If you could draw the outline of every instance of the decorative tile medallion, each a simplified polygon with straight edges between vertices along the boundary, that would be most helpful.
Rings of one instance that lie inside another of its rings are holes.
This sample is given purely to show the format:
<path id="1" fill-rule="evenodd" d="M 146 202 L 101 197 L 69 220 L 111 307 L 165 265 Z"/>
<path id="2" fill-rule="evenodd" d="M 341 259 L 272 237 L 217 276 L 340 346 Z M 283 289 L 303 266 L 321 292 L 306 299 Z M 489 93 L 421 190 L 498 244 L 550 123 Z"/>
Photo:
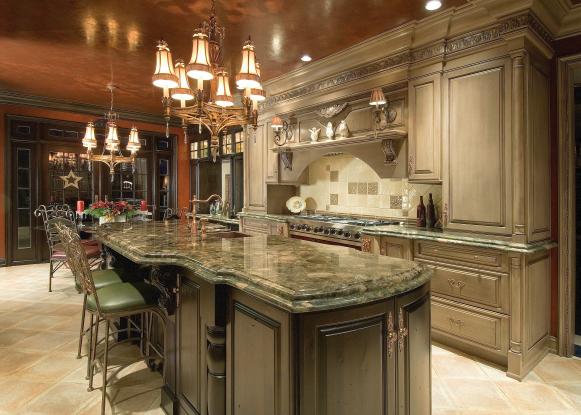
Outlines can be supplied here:
<path id="1" fill-rule="evenodd" d="M 330 205 L 338 205 L 338 194 L 330 194 Z"/>
<path id="2" fill-rule="evenodd" d="M 348 194 L 353 194 L 351 195 L 357 194 L 357 190 L 358 186 L 357 183 L 353 183 L 349 182 L 348 185 Z"/>
<path id="3" fill-rule="evenodd" d="M 376 182 L 369 182 L 371 183 L 367 183 L 367 194 L 372 195 L 377 195 L 378 193 L 378 183 Z"/>
<path id="4" fill-rule="evenodd" d="M 358 183 L 357 186 L 357 193 L 362 195 L 367 194 L 368 189 L 367 188 L 367 183 Z"/>
<path id="5" fill-rule="evenodd" d="M 402 209 L 402 196 L 400 195 L 390 195 L 390 209 Z"/>
<path id="6" fill-rule="evenodd" d="M 330 182 L 338 182 L 339 180 L 339 172 L 337 171 L 330 171 Z"/>

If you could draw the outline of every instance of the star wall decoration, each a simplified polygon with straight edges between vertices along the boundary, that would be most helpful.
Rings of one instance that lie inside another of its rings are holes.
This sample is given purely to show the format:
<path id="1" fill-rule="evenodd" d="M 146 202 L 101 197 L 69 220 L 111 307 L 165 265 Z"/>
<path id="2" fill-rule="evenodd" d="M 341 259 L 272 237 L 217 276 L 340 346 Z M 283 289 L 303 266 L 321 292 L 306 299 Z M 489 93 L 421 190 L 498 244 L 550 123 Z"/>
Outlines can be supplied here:
<path id="1" fill-rule="evenodd" d="M 71 169 L 67 176 L 60 176 L 64 183 L 63 189 L 65 189 L 69 187 L 79 188 L 78 184 L 81 179 L 82 181 L 82 177 L 77 176 Z"/>

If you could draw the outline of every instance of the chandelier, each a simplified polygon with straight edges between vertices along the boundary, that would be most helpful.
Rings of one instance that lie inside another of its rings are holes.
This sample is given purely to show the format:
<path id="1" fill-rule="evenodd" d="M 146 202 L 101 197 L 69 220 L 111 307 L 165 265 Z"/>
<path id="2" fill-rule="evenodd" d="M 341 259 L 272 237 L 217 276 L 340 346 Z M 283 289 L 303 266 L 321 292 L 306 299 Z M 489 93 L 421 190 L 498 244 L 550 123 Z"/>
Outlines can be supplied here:
<path id="1" fill-rule="evenodd" d="M 97 148 L 97 142 L 95 134 L 95 122 L 88 122 L 82 144 L 87 150 L 88 160 L 91 162 L 95 161 L 103 163 L 109 167 L 111 182 L 114 180 L 114 170 L 117 165 L 124 163 L 131 164 L 134 172 L 135 168 L 135 157 L 141 146 L 139 139 L 138 132 L 134 125 L 130 131 L 126 150 L 130 152 L 130 156 L 124 156 L 121 151 L 117 125 L 119 118 L 118 114 L 113 111 L 114 93 L 115 86 L 109 83 L 106 87 L 110 90 L 111 98 L 110 109 L 104 117 L 107 123 L 107 134 L 101 154 L 94 154 L 93 150 Z"/>
<path id="2" fill-rule="evenodd" d="M 223 41 L 225 37 L 225 28 L 216 23 L 215 0 L 212 0 L 211 13 L 208 21 L 204 21 L 194 32 L 191 58 L 188 64 L 178 58 L 174 64 L 168 44 L 162 40 L 158 42 L 156 53 L 156 67 L 152 79 L 153 85 L 163 89 L 162 101 L 166 123 L 166 136 L 169 132 L 169 122 L 173 116 L 181 119 L 187 144 L 187 125 L 197 125 L 201 134 L 202 126 L 207 128 L 211 136 L 210 149 L 212 159 L 216 161 L 219 145 L 219 137 L 231 126 L 251 126 L 256 130 L 258 114 L 258 102 L 263 101 L 266 97 L 261 85 L 260 68 L 257 61 L 253 43 L 250 38 L 243 44 L 241 69 L 235 78 L 237 89 L 244 90 L 241 105 L 236 105 L 230 89 L 230 77 L 223 67 Z M 204 89 L 204 81 L 210 81 L 209 94 Z M 194 89 L 189 86 L 190 79 L 195 82 Z"/>

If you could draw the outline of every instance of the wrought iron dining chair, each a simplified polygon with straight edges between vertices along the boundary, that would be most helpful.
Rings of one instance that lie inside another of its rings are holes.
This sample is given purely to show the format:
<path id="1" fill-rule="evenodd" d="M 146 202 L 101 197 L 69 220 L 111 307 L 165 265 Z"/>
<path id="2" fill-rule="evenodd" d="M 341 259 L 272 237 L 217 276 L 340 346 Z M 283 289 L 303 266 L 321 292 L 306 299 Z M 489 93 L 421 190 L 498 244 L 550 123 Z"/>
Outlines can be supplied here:
<path id="1" fill-rule="evenodd" d="M 53 204 L 49 205 L 40 205 L 34 212 L 35 216 L 42 218 L 46 238 L 49 250 L 49 292 L 52 292 L 52 280 L 55 274 L 60 268 L 66 264 L 66 257 L 60 243 L 60 239 L 58 233 L 54 227 L 55 223 L 63 221 L 78 232 L 78 230 L 75 212 L 67 204 Z M 100 250 L 97 241 L 90 240 L 86 240 L 82 242 L 91 260 L 92 267 L 101 262 Z"/>
<path id="2" fill-rule="evenodd" d="M 86 295 L 86 306 L 91 318 L 89 330 L 90 347 L 89 354 L 89 391 L 93 390 L 94 367 L 100 364 L 103 380 L 102 392 L 101 413 L 105 413 L 108 362 L 108 354 L 110 349 L 120 342 L 110 344 L 111 330 L 111 323 L 120 318 L 126 318 L 130 321 L 132 316 L 142 316 L 140 331 L 141 351 L 145 350 L 145 358 L 149 361 L 151 349 L 155 352 L 160 359 L 164 360 L 165 344 L 163 350 L 159 350 L 150 340 L 154 317 L 160 319 L 162 323 L 164 343 L 166 338 L 165 331 L 167 319 L 167 314 L 158 304 L 158 300 L 161 294 L 157 288 L 144 282 L 125 282 L 113 284 L 98 288 L 86 254 L 81 244 L 78 234 L 66 226 L 56 225 L 65 248 L 70 266 L 80 282 Z M 103 320 L 105 324 L 105 335 L 103 340 L 104 346 L 100 356 L 97 352 L 97 348 L 100 342 L 98 338 L 99 326 Z M 165 379 L 166 364 L 163 364 L 163 374 Z M 125 341 L 134 340 L 130 335 Z M 131 335 L 131 327 L 127 328 Z M 102 357 L 102 364 L 98 358 Z"/>

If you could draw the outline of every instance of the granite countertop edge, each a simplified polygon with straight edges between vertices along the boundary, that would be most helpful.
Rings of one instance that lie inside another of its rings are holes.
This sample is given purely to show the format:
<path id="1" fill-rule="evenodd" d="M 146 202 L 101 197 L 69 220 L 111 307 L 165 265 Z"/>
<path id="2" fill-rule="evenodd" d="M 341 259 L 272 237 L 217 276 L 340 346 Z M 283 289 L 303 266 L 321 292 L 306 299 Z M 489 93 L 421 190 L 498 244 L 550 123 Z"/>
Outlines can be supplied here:
<path id="1" fill-rule="evenodd" d="M 526 253 L 528 254 L 552 249 L 558 246 L 557 242 L 551 241 L 544 241 L 528 243 L 516 243 L 508 241 L 491 239 L 486 237 L 475 234 L 467 234 L 463 235 L 444 231 L 423 229 L 399 225 L 386 225 L 377 227 L 367 227 L 362 230 L 362 235 L 375 236 L 391 236 L 404 238 L 447 243 L 485 248 L 495 249 L 510 252 Z M 243 212 L 238 215 L 242 216 L 279 222 L 288 222 L 288 218 L 294 218 L 298 216 L 279 214 L 272 214 L 257 212 Z"/>
<path id="2" fill-rule="evenodd" d="M 97 239 L 111 249 L 137 263 L 145 265 L 170 265 L 178 266 L 188 269 L 207 282 L 213 284 L 225 284 L 241 290 L 266 302 L 292 313 L 302 313 L 331 310 L 370 303 L 402 294 L 413 290 L 430 281 L 433 271 L 430 269 L 418 264 L 408 271 L 398 275 L 402 281 L 372 288 L 359 284 L 351 285 L 348 290 L 343 290 L 338 296 L 336 292 L 319 295 L 315 292 L 303 293 L 299 296 L 275 288 L 265 283 L 260 285 L 261 280 L 244 275 L 241 271 L 229 269 L 211 269 L 205 266 L 200 261 L 179 255 L 148 253 L 141 251 L 134 247 L 129 247 L 117 243 L 107 236 L 96 234 Z"/>

